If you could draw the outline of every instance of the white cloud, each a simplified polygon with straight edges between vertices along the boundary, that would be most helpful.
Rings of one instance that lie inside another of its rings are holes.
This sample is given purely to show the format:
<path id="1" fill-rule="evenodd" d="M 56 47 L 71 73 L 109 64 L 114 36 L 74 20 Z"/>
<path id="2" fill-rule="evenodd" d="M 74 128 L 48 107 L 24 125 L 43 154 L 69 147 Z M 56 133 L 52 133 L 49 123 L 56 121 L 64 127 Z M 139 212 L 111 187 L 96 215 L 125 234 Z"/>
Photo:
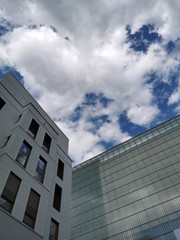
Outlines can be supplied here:
<path id="1" fill-rule="evenodd" d="M 88 121 L 89 115 L 93 116 L 97 114 L 96 113 L 92 114 L 91 113 L 88 109 L 86 109 L 86 113 L 84 115 L 78 123 L 73 123 L 67 120 L 62 122 L 63 121 L 56 121 L 56 123 L 60 128 L 64 130 L 64 131 L 67 136 L 71 136 L 69 148 L 70 148 L 70 155 L 75 163 L 76 164 L 80 163 L 104 151 L 105 149 L 99 142 L 103 140 L 104 141 L 112 141 L 116 144 L 125 141 L 131 137 L 126 133 L 122 133 L 116 121 L 107 123 L 105 123 L 97 130 L 95 134 L 90 131 L 91 128 L 92 130 L 92 124 L 88 123 Z"/>
<path id="2" fill-rule="evenodd" d="M 47 0 L 26 0 L 22 1 L 14 0 L 13 2 L 10 0 L 1 0 L 1 15 L 9 20 L 24 24 L 40 24 L 53 25 L 61 32 L 65 32 L 76 38 L 85 38 L 92 37 L 92 31 L 97 30 L 101 34 L 105 35 L 109 33 L 114 32 L 114 28 L 128 24 L 132 25 L 134 31 L 141 27 L 143 22 L 143 24 L 154 23 L 161 33 L 166 37 L 177 37 L 179 32 L 179 15 L 180 5 L 178 0 L 174 0 L 173 3 L 168 0 L 161 0 L 157 1 L 155 0 L 149 1 L 139 0 L 137 8 L 137 0 L 123 1 L 115 0 L 111 1 L 103 0 L 96 1 L 96 0 L 89 1 L 85 0 L 86 1 L 77 0 L 76 4 L 71 0 L 62 1 L 58 0 L 49 1 Z M 14 6 L 18 5 L 18 11 L 14 11 Z"/>
<path id="3" fill-rule="evenodd" d="M 69 136 L 71 136 L 69 144 L 70 154 L 71 157 L 75 164 L 81 163 L 81 162 L 102 152 L 104 149 L 102 146 L 97 144 L 98 140 L 99 142 L 99 138 L 97 135 L 90 133 L 92 132 L 87 131 L 87 125 L 84 118 L 82 120 L 78 122 L 77 126 L 73 126 L 73 124 L 67 120 L 67 121 L 62 122 L 57 120 L 56 124 Z"/>
<path id="4" fill-rule="evenodd" d="M 180 88 L 172 94 L 169 99 L 169 102 L 167 103 L 172 104 L 179 102 L 180 100 Z"/>
<path id="5" fill-rule="evenodd" d="M 132 106 L 127 112 L 127 115 L 130 120 L 134 123 L 140 125 L 145 125 L 149 124 L 149 120 L 155 118 L 159 112 L 158 108 L 155 106 L 150 106 L 140 105 L 142 106 L 134 105 L 136 106 Z"/>
<path id="6" fill-rule="evenodd" d="M 178 85 L 176 89 L 174 91 L 170 96 L 168 100 L 168 104 L 171 105 L 175 104 L 176 105 L 175 110 L 179 115 L 180 111 L 180 79 L 179 77 Z"/>
<path id="7" fill-rule="evenodd" d="M 163 45 L 171 39 L 175 40 L 180 33 L 179 16 L 180 4 L 178 0 L 173 1 L 173 4 L 168 1 L 149 1 L 139 0 L 137 9 L 137 1 L 133 0 L 127 1 L 111 1 L 101 0 L 83 1 L 77 0 L 75 5 L 72 0 L 61 1 L 57 0 L 51 1 L 31 0 L 20 1 L 0 0 L 1 6 L 0 15 L 12 22 L 21 24 L 21 27 L 17 28 L 0 38 L 0 68 L 6 65 L 14 67 L 24 76 L 25 86 L 63 130 L 70 139 L 70 154 L 73 159 L 80 162 L 104 150 L 99 141 L 112 141 L 118 143 L 130 137 L 127 133 L 123 133 L 119 127 L 118 120 L 120 114 L 126 111 L 128 119 L 135 124 L 147 126 L 156 118 L 160 111 L 155 103 L 156 96 L 152 94 L 152 83 L 147 83 L 146 74 L 150 72 L 156 72 L 162 81 L 168 82 L 172 69 L 177 69 L 179 62 L 176 51 L 168 56 Z M 153 23 L 164 39 L 164 43 L 155 43 L 150 46 L 146 54 L 136 53 L 129 49 L 130 44 L 126 42 L 126 25 L 131 25 L 133 32 L 146 23 Z M 114 99 L 106 108 L 99 102 L 93 107 L 86 107 L 79 122 L 74 123 L 69 119 L 77 106 L 83 102 L 85 93 L 91 92 L 98 94 L 103 93 L 107 98 Z M 102 124 L 95 134 L 91 131 L 94 126 L 90 120 L 90 116 L 100 116 L 107 113 L 110 121 Z M 178 103 L 179 99 L 179 90 L 176 90 L 169 99 L 169 104 Z M 28 29 L 29 24 L 44 24 L 35 29 Z M 18 11 L 14 11 L 14 6 L 18 4 Z M 50 26 L 55 27 L 58 31 L 54 31 Z"/>

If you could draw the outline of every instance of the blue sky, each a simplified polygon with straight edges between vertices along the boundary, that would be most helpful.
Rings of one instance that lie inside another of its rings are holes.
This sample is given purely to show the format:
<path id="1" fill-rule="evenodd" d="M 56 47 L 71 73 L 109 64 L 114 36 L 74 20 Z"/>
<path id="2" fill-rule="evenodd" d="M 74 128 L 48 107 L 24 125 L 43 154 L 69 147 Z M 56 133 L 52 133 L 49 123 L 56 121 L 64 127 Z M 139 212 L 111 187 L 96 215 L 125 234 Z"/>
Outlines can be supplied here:
<path id="1" fill-rule="evenodd" d="M 11 70 L 15 75 L 68 137 L 70 141 L 69 154 L 75 164 L 80 163 L 162 122 L 179 114 L 180 108 L 180 33 L 179 19 L 180 2 L 176 0 L 170 1 L 166 0 L 152 1 L 137 0 L 85 1 L 76 0 L 76 4 L 71 0 L 37 1 L 39 0 L 13 1 L 0 0 L 1 5 L 0 12 L 0 76 Z M 18 11 L 14 11 L 14 5 L 18 4 Z"/>

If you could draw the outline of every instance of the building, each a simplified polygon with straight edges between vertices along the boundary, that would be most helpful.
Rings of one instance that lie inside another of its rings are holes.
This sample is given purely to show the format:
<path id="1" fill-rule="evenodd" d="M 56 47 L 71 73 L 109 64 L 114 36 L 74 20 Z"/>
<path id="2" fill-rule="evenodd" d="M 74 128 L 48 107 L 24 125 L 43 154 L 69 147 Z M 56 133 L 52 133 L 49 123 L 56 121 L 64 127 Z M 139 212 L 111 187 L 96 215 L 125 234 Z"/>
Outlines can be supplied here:
<path id="1" fill-rule="evenodd" d="M 71 240 L 140 240 L 171 240 L 180 239 L 180 115 L 168 121 L 161 124 L 154 128 L 111 149 L 73 168 L 72 187 L 72 202 L 71 225 Z"/>
<path id="2" fill-rule="evenodd" d="M 5 240 L 17 239 L 20 240 L 49 240 L 68 240 L 70 229 L 70 208 L 71 186 L 72 167 L 71 161 L 68 155 L 68 139 L 43 110 L 33 98 L 15 78 L 12 74 L 9 73 L 0 79 L 0 239 Z"/>

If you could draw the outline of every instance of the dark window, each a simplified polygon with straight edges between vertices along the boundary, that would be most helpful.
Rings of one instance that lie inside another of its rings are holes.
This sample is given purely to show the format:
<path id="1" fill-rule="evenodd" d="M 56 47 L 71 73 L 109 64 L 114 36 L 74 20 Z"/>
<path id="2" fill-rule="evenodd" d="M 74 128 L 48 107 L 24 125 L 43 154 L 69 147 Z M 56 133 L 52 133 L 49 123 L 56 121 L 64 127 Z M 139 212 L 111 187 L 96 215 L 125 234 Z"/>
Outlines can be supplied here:
<path id="1" fill-rule="evenodd" d="M 62 188 L 56 184 L 55 188 L 54 197 L 53 207 L 57 210 L 60 211 L 61 203 Z"/>
<path id="2" fill-rule="evenodd" d="M 50 229 L 49 240 L 58 240 L 58 235 L 59 227 L 59 223 L 57 222 L 53 219 L 51 219 Z"/>
<path id="3" fill-rule="evenodd" d="M 26 141 L 23 141 L 23 142 L 20 149 L 17 157 L 16 160 L 17 161 L 23 166 L 25 167 L 27 163 L 27 161 L 30 155 L 32 148 Z"/>
<path id="4" fill-rule="evenodd" d="M 48 134 L 45 134 L 44 140 L 43 143 L 43 149 L 47 152 L 49 153 L 51 142 L 52 139 L 51 138 Z"/>
<path id="5" fill-rule="evenodd" d="M 63 180 L 64 167 L 64 163 L 59 159 L 57 172 L 57 176 L 61 179 Z"/>
<path id="6" fill-rule="evenodd" d="M 31 189 L 28 200 L 24 216 L 23 222 L 29 226 L 29 227 L 34 228 L 37 214 L 38 208 L 40 197 L 40 195 L 32 189 Z"/>
<path id="7" fill-rule="evenodd" d="M 39 124 L 33 119 L 32 118 L 31 124 L 30 124 L 28 133 L 34 138 L 36 137 L 39 127 Z"/>
<path id="8" fill-rule="evenodd" d="M 38 162 L 36 170 L 35 176 L 39 181 L 43 183 L 45 172 L 47 163 L 40 155 Z"/>
<path id="9" fill-rule="evenodd" d="M 7 211 L 11 213 L 16 197 L 18 192 L 21 181 L 21 179 L 17 177 L 14 173 L 11 172 L 8 178 L 4 188 L 2 194 L 0 198 L 0 207 L 4 208 Z"/>
<path id="10" fill-rule="evenodd" d="M 6 102 L 0 97 L 0 111 L 2 109 Z"/>

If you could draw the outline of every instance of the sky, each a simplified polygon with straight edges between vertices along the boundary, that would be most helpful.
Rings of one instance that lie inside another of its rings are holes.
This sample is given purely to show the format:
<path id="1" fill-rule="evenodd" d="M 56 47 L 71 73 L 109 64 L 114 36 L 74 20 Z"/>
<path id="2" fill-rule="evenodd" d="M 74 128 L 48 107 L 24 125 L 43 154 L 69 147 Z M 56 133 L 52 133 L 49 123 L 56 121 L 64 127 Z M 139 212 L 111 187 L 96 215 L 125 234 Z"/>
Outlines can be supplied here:
<path id="1" fill-rule="evenodd" d="M 180 5 L 179 0 L 74 0 L 0 0 L 0 77 L 11 70 L 18 79 L 66 135 L 69 139 L 69 153 L 74 165 L 78 164 L 100 153 L 145 131 L 154 126 L 179 114 L 180 110 Z"/>

